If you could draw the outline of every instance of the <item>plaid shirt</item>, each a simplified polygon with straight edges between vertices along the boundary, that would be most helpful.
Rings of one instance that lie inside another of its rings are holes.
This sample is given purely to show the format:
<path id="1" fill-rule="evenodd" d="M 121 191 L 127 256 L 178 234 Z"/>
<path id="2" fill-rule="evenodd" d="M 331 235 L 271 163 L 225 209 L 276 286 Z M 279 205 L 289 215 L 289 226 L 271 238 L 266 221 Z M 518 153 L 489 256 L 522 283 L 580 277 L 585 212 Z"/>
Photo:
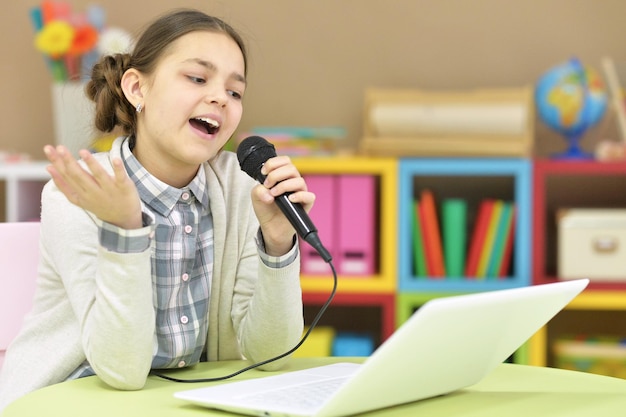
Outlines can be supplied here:
<path id="1" fill-rule="evenodd" d="M 208 326 L 208 315 L 213 259 L 213 229 L 203 164 L 189 185 L 181 189 L 174 188 L 160 181 L 143 168 L 132 153 L 126 140 L 123 145 L 122 152 L 126 169 L 137 188 L 140 198 L 153 215 L 155 223 L 155 248 L 152 255 L 152 279 L 156 302 L 156 351 L 151 368 L 182 367 L 198 363 L 205 346 Z M 99 225 L 100 243 L 109 250 L 119 252 L 129 252 L 141 246 L 140 238 L 123 236 L 116 226 L 103 222 Z M 86 361 L 67 378 L 72 379 L 94 375 L 92 367 Z"/>
<path id="2" fill-rule="evenodd" d="M 155 216 L 155 250 L 152 257 L 153 285 L 156 297 L 156 334 L 158 346 L 151 368 L 181 367 L 198 363 L 205 345 L 207 336 L 209 300 L 213 267 L 213 228 L 203 164 L 189 186 L 180 189 L 174 188 L 158 180 L 144 169 L 129 150 L 126 142 L 123 150 L 127 171 L 137 187 L 141 199 Z"/>
<path id="3" fill-rule="evenodd" d="M 126 139 L 122 145 L 122 154 L 127 172 L 137 187 L 141 200 L 154 217 L 155 227 L 155 249 L 152 255 L 152 279 L 156 303 L 156 334 L 157 342 L 151 368 L 168 368 L 189 366 L 199 362 L 207 341 L 209 300 L 213 270 L 213 219 L 210 212 L 209 197 L 203 164 L 189 185 L 181 189 L 174 188 L 160 181 L 143 168 L 132 153 Z M 101 246 L 120 253 L 146 250 L 150 240 L 142 236 L 124 236 L 116 226 L 103 222 L 98 222 Z M 272 268 L 282 268 L 294 262 L 298 254 L 297 240 L 294 235 L 293 249 L 283 256 L 270 256 L 265 251 L 262 234 L 259 228 L 256 241 L 260 257 L 264 264 Z M 79 378 L 96 374 L 86 360 L 66 380 Z M 144 213 L 144 222 L 152 222 L 151 218 Z"/>
<path id="4" fill-rule="evenodd" d="M 156 345 L 152 365 L 152 369 L 190 366 L 199 362 L 207 341 L 209 301 L 213 269 L 213 221 L 210 210 L 206 177 L 203 164 L 189 185 L 181 189 L 174 188 L 160 181 L 143 168 L 132 153 L 126 139 L 122 146 L 122 154 L 127 172 L 137 187 L 141 200 L 154 217 L 155 225 L 155 249 L 152 255 L 152 278 L 156 304 Z M 130 237 L 122 235 L 119 228 L 107 223 L 99 222 L 100 243 L 110 251 L 125 252 L 146 249 L 145 237 Z M 269 267 L 281 268 L 293 262 L 298 253 L 293 250 L 281 257 L 270 256 L 265 253 L 260 232 L 257 241 L 261 258 Z M 94 375 L 91 365 L 86 361 L 66 379 L 72 379 Z"/>

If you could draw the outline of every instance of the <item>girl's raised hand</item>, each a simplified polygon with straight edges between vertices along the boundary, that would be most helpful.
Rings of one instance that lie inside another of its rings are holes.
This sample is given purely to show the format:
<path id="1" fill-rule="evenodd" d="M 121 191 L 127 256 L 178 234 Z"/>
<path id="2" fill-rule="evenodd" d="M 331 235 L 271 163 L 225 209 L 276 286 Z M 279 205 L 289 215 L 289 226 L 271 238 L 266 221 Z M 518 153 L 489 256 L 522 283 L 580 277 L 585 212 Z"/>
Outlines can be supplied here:
<path id="1" fill-rule="evenodd" d="M 46 155 L 51 164 L 47 169 L 56 185 L 73 204 L 91 212 L 101 220 L 125 229 L 133 229 L 142 227 L 141 205 L 137 189 L 126 173 L 123 163 L 119 158 L 112 161 L 114 174 L 110 176 L 88 150 L 81 150 L 79 154 L 89 170 L 84 169 L 65 147 L 48 145 L 43 148 Z"/>

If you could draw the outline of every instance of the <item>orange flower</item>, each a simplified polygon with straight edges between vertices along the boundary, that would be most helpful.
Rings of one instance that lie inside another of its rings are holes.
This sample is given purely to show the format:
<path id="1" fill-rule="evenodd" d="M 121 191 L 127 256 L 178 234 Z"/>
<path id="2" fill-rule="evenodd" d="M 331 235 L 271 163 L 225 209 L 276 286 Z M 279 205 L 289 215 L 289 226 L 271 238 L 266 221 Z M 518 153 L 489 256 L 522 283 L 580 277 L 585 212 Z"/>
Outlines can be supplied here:
<path id="1" fill-rule="evenodd" d="M 71 46 L 68 52 L 69 55 L 81 55 L 86 53 L 92 50 L 95 46 L 98 40 L 98 33 L 95 28 L 89 25 L 84 25 L 75 28 L 75 34 L 73 38 Z"/>

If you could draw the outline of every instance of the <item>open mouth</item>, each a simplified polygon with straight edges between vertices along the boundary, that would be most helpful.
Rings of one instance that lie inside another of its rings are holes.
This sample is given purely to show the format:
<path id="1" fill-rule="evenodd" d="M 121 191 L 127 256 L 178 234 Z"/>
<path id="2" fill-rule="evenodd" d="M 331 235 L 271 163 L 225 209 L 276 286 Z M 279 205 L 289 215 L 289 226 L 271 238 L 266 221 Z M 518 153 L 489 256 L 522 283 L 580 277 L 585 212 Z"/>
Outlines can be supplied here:
<path id="1" fill-rule="evenodd" d="M 193 118 L 189 120 L 189 121 L 192 126 L 197 129 L 204 131 L 208 134 L 214 134 L 218 132 L 220 126 L 218 122 L 214 120 L 207 118 Z"/>

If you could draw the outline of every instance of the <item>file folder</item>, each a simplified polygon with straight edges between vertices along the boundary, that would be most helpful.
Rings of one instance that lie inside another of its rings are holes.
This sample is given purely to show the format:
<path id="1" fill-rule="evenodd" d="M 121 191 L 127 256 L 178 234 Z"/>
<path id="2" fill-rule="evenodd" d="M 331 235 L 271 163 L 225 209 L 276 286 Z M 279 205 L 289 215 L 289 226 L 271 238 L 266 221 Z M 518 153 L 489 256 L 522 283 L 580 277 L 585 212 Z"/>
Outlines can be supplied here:
<path id="1" fill-rule="evenodd" d="M 337 226 L 338 232 L 337 250 L 338 254 L 337 267 L 338 273 L 344 275 L 372 275 L 375 270 L 375 241 L 377 201 L 376 196 L 376 178 L 371 175 L 341 175 L 337 177 L 338 183 L 337 202 L 338 222 Z"/>
<path id="2" fill-rule="evenodd" d="M 312 209 L 309 213 L 309 216 L 318 230 L 318 235 L 324 246 L 329 252 L 333 258 L 333 260 L 337 258 L 336 249 L 336 207 L 335 209 L 337 183 L 335 175 L 310 174 L 311 175 L 303 175 L 307 185 L 308 190 L 316 194 L 316 199 Z M 331 272 L 330 268 L 313 247 L 300 238 L 301 262 L 301 272 L 306 275 L 326 275 Z"/>

